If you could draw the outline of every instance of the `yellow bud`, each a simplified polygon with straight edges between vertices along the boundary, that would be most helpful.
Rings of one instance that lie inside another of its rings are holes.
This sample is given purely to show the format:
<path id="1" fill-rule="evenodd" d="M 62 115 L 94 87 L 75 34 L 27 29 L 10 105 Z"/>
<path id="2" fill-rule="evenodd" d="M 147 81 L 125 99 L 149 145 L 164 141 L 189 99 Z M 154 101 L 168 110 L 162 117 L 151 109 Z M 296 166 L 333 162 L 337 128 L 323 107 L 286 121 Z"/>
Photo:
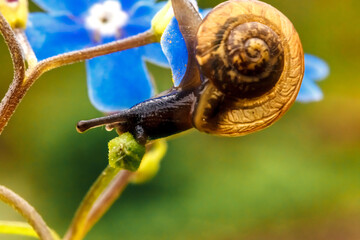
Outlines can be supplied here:
<path id="1" fill-rule="evenodd" d="M 170 21 L 174 16 L 173 11 L 171 7 L 171 1 L 168 1 L 166 5 L 156 14 L 152 20 L 151 25 L 154 32 L 158 39 L 159 42 L 160 40 L 162 35 Z"/>
<path id="2" fill-rule="evenodd" d="M 26 0 L 0 0 L 0 11 L 5 18 L 13 29 L 16 28 L 23 28 L 23 30 L 26 26 L 27 19 L 28 15 L 28 1 Z"/>
<path id="3" fill-rule="evenodd" d="M 167 145 L 165 140 L 157 140 L 151 145 L 149 150 L 147 150 L 141 162 L 139 169 L 135 172 L 130 180 L 132 183 L 139 184 L 143 183 L 150 180 L 151 179 L 156 175 L 160 167 L 160 163 L 165 154 L 167 149 Z"/>

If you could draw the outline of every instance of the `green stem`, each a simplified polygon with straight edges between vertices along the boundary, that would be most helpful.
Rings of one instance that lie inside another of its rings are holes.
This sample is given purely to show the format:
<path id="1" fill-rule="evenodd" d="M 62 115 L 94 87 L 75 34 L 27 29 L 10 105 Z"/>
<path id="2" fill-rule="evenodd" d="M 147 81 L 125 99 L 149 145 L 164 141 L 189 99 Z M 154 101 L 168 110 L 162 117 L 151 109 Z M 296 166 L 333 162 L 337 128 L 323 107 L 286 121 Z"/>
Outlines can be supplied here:
<path id="1" fill-rule="evenodd" d="M 119 168 L 114 168 L 107 166 L 102 173 L 97 179 L 88 192 L 80 205 L 70 226 L 66 234 L 65 235 L 64 240 L 79 240 L 83 238 L 85 228 L 89 213 L 93 206 L 96 201 L 119 171 Z"/>
<path id="2" fill-rule="evenodd" d="M 127 170 L 121 170 L 115 177 L 104 192 L 95 203 L 88 215 L 87 222 L 84 228 L 84 236 L 96 223 L 107 211 L 124 190 L 128 183 L 130 178 L 134 173 Z"/>
<path id="3" fill-rule="evenodd" d="M 124 133 L 108 142 L 109 154 L 109 164 L 95 182 L 92 186 L 82 202 L 63 240 L 81 240 L 92 227 L 103 215 L 120 195 L 127 185 L 130 177 L 133 173 L 125 169 L 136 171 L 145 153 L 145 146 L 138 143 L 130 133 Z"/>

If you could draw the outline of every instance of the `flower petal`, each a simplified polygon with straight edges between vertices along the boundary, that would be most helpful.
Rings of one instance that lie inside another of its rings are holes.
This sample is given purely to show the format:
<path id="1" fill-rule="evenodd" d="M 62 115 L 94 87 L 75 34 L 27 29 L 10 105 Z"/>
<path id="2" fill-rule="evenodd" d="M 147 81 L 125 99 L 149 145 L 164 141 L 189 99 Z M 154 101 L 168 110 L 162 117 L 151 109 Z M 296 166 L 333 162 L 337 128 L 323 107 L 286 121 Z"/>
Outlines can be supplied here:
<path id="1" fill-rule="evenodd" d="M 127 11 L 131 11 L 129 10 L 135 7 L 136 8 L 135 4 L 136 5 L 154 5 L 155 3 L 155 1 L 153 0 L 120 0 L 121 5 L 124 10 Z"/>
<path id="2" fill-rule="evenodd" d="M 62 13 L 71 14 L 75 16 L 79 16 L 86 12 L 90 9 L 92 5 L 103 2 L 103 0 L 77 0 L 76 3 L 72 0 L 34 0 L 32 1 L 49 13 L 55 13 L 57 14 Z M 120 0 L 121 5 L 124 10 L 127 11 L 137 4 L 142 4 L 146 3 L 150 4 L 154 4 L 154 0 L 143 0 L 139 1 L 133 0 Z M 112 0 L 117 1 L 119 0 Z"/>
<path id="3" fill-rule="evenodd" d="M 49 13 L 62 13 L 71 14 L 75 16 L 79 16 L 84 12 L 88 10 L 92 5 L 101 1 L 97 0 L 75 0 L 77 1 L 69 0 L 33 0 L 33 2 Z"/>
<path id="4" fill-rule="evenodd" d="M 173 18 L 165 30 L 162 36 L 161 41 L 161 46 L 165 55 L 168 59 L 170 66 L 172 70 L 174 86 L 178 86 L 180 83 L 185 73 L 188 59 L 188 54 L 185 42 L 180 31 L 177 20 Z"/>
<path id="5" fill-rule="evenodd" d="M 161 41 L 161 46 L 166 57 L 167 57 L 171 67 L 172 71 L 174 86 L 178 86 L 180 83 L 186 71 L 187 64 L 188 58 L 188 54 L 185 42 L 179 28 L 177 20 L 173 18 L 165 30 L 162 36 Z M 210 11 L 210 9 L 200 10 L 201 15 L 205 17 Z"/>
<path id="6" fill-rule="evenodd" d="M 305 73 L 306 77 L 312 79 L 316 81 L 322 80 L 328 76 L 329 74 L 329 68 L 326 62 L 319 58 L 313 55 L 307 54 L 305 54 Z"/>
<path id="7" fill-rule="evenodd" d="M 81 49 L 89 45 L 91 41 L 87 31 L 83 27 L 83 26 L 66 16 L 54 16 L 44 13 L 31 13 L 29 17 L 28 25 L 26 29 L 26 34 L 33 49 L 38 59 L 40 60 L 62 53 Z"/>
<path id="8" fill-rule="evenodd" d="M 319 101 L 323 99 L 323 94 L 320 88 L 311 80 L 305 77 L 304 77 L 299 93 L 297 97 L 296 101 L 304 103 L 316 101 Z"/>
<path id="9" fill-rule="evenodd" d="M 104 112 L 112 112 L 131 107 L 132 106 L 151 97 L 153 92 L 151 83 L 145 64 L 141 58 L 141 51 L 137 48 L 111 54 L 100 57 L 87 61 L 88 92 L 90 100 L 97 109 Z"/>
<path id="10" fill-rule="evenodd" d="M 129 19 L 126 25 L 123 27 L 122 32 L 123 33 L 122 38 L 129 37 L 148 30 L 151 28 L 151 23 L 152 19 L 155 15 L 164 5 L 163 3 L 158 3 L 156 4 L 151 1 L 139 1 L 130 9 L 128 13 L 129 15 Z"/>
<path id="11" fill-rule="evenodd" d="M 129 12 L 130 18 L 128 23 L 123 29 L 124 37 L 132 36 L 145 31 L 151 28 L 151 20 L 160 9 L 164 6 L 164 2 L 158 3 L 156 4 L 152 1 L 139 1 L 131 8 Z M 148 61 L 155 64 L 165 67 L 168 67 L 168 61 L 163 52 L 159 43 L 153 43 L 155 44 L 150 44 L 142 47 L 141 49 L 143 52 L 142 56 Z"/>
<path id="12" fill-rule="evenodd" d="M 329 72 L 329 68 L 325 61 L 313 55 L 305 54 L 305 69 L 304 76 L 300 90 L 298 95 L 296 101 L 302 102 L 306 102 L 319 101 L 323 99 L 323 94 L 320 88 L 316 85 L 316 81 L 322 80 L 328 76 Z"/>
<path id="13" fill-rule="evenodd" d="M 159 43 L 153 43 L 155 44 L 150 44 L 143 47 L 142 46 L 143 54 L 144 55 L 142 55 L 145 60 L 165 68 L 169 67 L 169 63 L 168 60 L 164 54 Z"/>
<path id="14" fill-rule="evenodd" d="M 151 25 L 151 21 L 152 19 L 155 15 L 165 4 L 165 2 L 155 3 L 153 2 L 155 1 L 139 1 L 130 8 L 132 9 L 129 9 L 128 13 L 130 17 L 129 22 L 128 24 L 132 25 L 136 25 L 145 26 L 149 28 Z"/>

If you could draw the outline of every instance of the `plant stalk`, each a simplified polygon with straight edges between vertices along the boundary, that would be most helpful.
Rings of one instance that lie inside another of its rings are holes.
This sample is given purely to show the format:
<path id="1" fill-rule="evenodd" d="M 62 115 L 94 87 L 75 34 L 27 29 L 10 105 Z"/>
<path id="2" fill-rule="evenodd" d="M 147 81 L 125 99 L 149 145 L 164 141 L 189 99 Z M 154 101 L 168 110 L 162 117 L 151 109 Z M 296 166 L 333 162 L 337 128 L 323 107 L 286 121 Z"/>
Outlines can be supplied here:
<path id="1" fill-rule="evenodd" d="M 45 240 L 52 240 L 54 239 L 49 228 L 43 219 L 37 211 L 26 201 L 18 195 L 9 189 L 4 186 L 0 185 L 0 200 L 9 205 L 17 211 L 24 217 L 37 233 L 40 239 Z"/>

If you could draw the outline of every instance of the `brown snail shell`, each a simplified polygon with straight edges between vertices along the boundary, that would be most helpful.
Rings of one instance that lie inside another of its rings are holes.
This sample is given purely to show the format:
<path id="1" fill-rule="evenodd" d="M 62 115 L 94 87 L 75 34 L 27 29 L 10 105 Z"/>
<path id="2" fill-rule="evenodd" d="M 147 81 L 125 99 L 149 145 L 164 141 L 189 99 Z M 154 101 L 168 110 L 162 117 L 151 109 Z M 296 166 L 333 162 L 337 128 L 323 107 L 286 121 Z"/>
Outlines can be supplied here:
<path id="1" fill-rule="evenodd" d="M 283 14 L 273 7 L 263 2 L 252 0 L 232 0 L 219 5 L 210 12 L 200 25 L 197 34 L 196 58 L 200 66 L 201 71 L 206 79 L 203 83 L 193 111 L 193 124 L 198 130 L 214 134 L 228 136 L 239 136 L 256 131 L 268 126 L 281 117 L 289 108 L 295 100 L 300 87 L 304 71 L 304 55 L 299 37 L 291 22 Z"/>

